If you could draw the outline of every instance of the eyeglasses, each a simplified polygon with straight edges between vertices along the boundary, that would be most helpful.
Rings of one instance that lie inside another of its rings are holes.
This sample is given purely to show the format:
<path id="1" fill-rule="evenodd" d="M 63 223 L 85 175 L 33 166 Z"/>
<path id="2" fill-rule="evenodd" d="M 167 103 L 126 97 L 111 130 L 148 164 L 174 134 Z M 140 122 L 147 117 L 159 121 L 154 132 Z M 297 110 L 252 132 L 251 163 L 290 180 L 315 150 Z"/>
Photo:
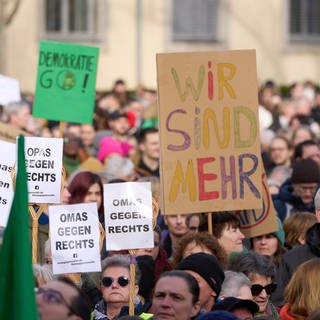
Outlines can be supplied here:
<path id="1" fill-rule="evenodd" d="M 108 288 L 116 281 L 122 287 L 126 287 L 129 283 L 129 279 L 127 277 L 121 276 L 116 279 L 114 279 L 111 277 L 104 277 L 102 280 L 102 285 L 107 288 Z"/>
<path id="2" fill-rule="evenodd" d="M 43 300 L 47 303 L 52 304 L 50 303 L 57 304 L 61 304 L 65 305 L 68 309 L 69 311 L 69 315 L 75 314 L 73 315 L 78 315 L 77 312 L 75 312 L 71 305 L 67 302 L 63 296 L 59 291 L 52 289 L 36 288 L 35 291 L 37 295 L 42 295 Z"/>
<path id="3" fill-rule="evenodd" d="M 269 285 L 263 286 L 259 284 L 253 284 L 251 288 L 251 292 L 253 296 L 257 296 L 258 295 L 264 290 L 266 291 L 267 295 L 269 295 L 273 293 L 276 289 L 277 288 L 277 284 L 275 283 L 270 283 Z"/>

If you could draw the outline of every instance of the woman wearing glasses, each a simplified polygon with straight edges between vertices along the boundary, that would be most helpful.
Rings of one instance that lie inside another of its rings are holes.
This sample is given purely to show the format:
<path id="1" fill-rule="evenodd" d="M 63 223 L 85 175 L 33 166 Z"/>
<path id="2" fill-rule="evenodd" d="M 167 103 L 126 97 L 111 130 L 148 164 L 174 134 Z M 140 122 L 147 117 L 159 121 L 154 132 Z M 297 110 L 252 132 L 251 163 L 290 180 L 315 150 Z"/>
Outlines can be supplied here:
<path id="1" fill-rule="evenodd" d="M 278 311 L 277 310 L 270 300 L 270 296 L 276 290 L 276 284 L 274 281 L 276 273 L 276 269 L 274 264 L 269 257 L 253 252 L 246 253 L 241 253 L 233 256 L 229 265 L 228 270 L 244 273 L 250 280 L 252 284 L 251 291 L 253 297 L 253 301 L 259 305 L 259 310 L 258 317 L 270 319 L 279 319 Z"/>
<path id="2" fill-rule="evenodd" d="M 104 298 L 96 304 L 94 312 L 94 320 L 109 320 L 116 319 L 121 316 L 128 314 L 128 310 L 130 294 L 130 255 L 114 255 L 103 260 L 102 265 L 101 280 L 100 289 Z M 138 310 L 143 308 L 137 296 L 139 287 L 138 286 L 141 275 L 137 264 L 135 267 L 135 297 L 136 295 L 135 304 Z"/>

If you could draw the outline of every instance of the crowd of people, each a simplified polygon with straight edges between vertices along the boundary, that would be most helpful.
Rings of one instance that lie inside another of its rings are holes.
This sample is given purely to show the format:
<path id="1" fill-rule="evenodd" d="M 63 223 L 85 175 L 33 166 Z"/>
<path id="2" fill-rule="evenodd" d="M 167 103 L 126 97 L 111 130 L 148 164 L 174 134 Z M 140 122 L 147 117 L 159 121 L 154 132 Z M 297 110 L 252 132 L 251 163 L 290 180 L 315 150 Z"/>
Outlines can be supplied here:
<path id="1" fill-rule="evenodd" d="M 151 181 L 152 197 L 159 203 L 160 211 L 154 231 L 154 247 L 135 250 L 134 257 L 126 251 L 106 251 L 105 238 L 101 246 L 102 273 L 83 273 L 77 281 L 65 275 L 57 277 L 52 272 L 52 260 L 49 237 L 49 216 L 44 211 L 39 218 L 38 263 L 33 266 L 39 315 L 41 320 L 58 319 L 108 320 L 117 319 L 172 319 L 181 320 L 238 319 L 242 320 L 257 319 L 309 320 L 320 319 L 320 195 L 320 90 L 311 82 L 292 84 L 284 96 L 275 82 L 269 80 L 261 86 L 259 92 L 260 133 L 262 158 L 277 218 L 277 230 L 247 239 L 241 231 L 241 222 L 236 212 L 213 212 L 208 220 L 208 213 L 161 215 L 159 167 L 160 147 L 155 91 L 146 89 L 141 86 L 133 93 L 129 93 L 124 80 L 117 80 L 110 92 L 97 94 L 92 124 L 67 123 L 63 130 L 58 122 L 32 118 L 32 96 L 27 96 L 21 101 L 1 107 L 1 121 L 35 136 L 63 138 L 63 164 L 66 176 L 61 194 L 61 203 L 68 204 L 96 202 L 101 226 L 105 228 L 103 197 L 103 184 L 132 181 Z M 134 316 L 129 316 L 129 302 L 134 304 Z M 134 279 L 129 267 L 136 260 Z"/>

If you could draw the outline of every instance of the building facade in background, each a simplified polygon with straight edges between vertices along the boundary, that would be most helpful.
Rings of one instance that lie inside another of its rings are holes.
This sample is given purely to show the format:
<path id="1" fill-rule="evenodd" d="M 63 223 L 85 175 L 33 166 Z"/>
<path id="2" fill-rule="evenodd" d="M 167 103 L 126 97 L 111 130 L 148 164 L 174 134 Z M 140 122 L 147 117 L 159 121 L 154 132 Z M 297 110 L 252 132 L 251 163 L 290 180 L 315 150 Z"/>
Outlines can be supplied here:
<path id="1" fill-rule="evenodd" d="M 22 0 L 18 11 L 11 24 L 3 30 L 2 56 L 4 60 L 2 74 L 19 80 L 22 91 L 33 93 L 35 88 L 39 41 L 43 39 L 97 46 L 100 50 L 97 78 L 97 91 L 109 90 L 116 79 L 121 78 L 126 81 L 130 89 L 134 89 L 139 83 L 149 88 L 156 88 L 156 53 L 166 52 L 256 49 L 258 76 L 260 83 L 270 78 L 280 84 L 289 84 L 295 81 L 311 80 L 318 83 L 320 70 L 320 1 L 298 0 L 270 0 L 266 1 L 240 0 L 30 0 L 26 1 Z"/>

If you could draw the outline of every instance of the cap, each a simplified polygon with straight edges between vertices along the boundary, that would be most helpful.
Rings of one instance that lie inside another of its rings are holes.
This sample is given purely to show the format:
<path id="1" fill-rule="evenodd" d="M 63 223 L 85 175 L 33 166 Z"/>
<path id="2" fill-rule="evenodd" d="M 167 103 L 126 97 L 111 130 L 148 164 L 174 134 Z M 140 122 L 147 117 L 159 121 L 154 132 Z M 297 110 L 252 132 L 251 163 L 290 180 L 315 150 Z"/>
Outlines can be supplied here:
<path id="1" fill-rule="evenodd" d="M 236 309 L 239 308 L 244 308 L 250 311 L 253 315 L 259 311 L 259 307 L 254 301 L 245 299 L 241 299 L 234 297 L 227 297 L 220 302 L 215 304 L 212 309 L 213 310 L 223 310 L 231 312 Z"/>

